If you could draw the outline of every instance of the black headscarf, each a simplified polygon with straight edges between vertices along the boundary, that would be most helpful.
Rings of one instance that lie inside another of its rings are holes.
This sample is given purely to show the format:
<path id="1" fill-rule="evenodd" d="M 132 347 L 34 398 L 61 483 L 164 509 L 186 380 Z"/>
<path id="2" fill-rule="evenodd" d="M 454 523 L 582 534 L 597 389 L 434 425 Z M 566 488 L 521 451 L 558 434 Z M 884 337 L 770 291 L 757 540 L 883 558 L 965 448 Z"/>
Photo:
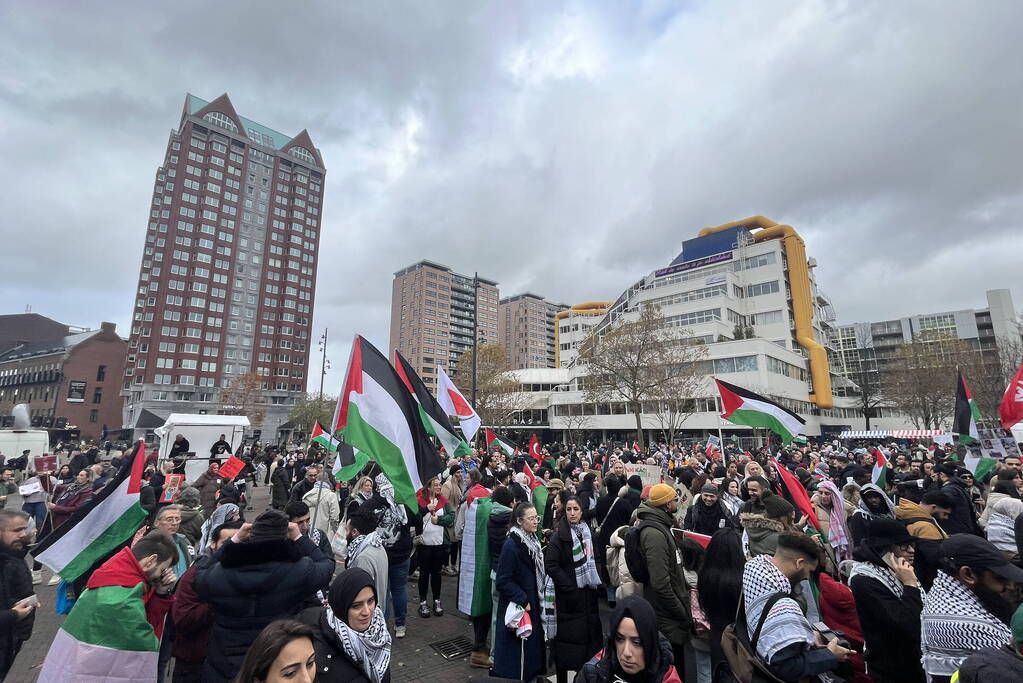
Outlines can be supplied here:
<path id="1" fill-rule="evenodd" d="M 363 588 L 369 587 L 373 589 L 374 595 L 379 600 L 374 581 L 370 574 L 361 568 L 351 568 L 339 574 L 329 586 L 328 601 L 331 608 L 338 617 L 347 624 L 348 616 L 348 610 Z"/>
<path id="2" fill-rule="evenodd" d="M 610 621 L 609 635 L 602 658 L 611 663 L 611 671 L 613 675 L 626 681 L 660 683 L 671 662 L 663 661 L 658 627 L 654 610 L 648 601 L 638 596 L 629 596 L 619 602 Z M 633 619 L 643 648 L 645 664 L 644 670 L 638 674 L 627 674 L 622 668 L 617 658 L 615 639 L 619 624 L 626 617 Z"/>

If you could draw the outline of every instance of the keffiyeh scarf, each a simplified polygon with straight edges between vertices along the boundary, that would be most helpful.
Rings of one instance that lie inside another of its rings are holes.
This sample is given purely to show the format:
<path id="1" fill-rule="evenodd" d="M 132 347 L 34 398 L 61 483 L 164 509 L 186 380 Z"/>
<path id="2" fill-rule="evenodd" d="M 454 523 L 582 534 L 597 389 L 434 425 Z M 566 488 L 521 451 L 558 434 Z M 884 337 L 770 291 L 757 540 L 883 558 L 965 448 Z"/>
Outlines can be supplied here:
<path id="1" fill-rule="evenodd" d="M 350 568 L 361 553 L 368 549 L 375 547 L 381 547 L 383 544 L 378 530 L 374 530 L 373 532 L 351 539 L 348 543 L 346 554 L 346 568 Z"/>
<path id="2" fill-rule="evenodd" d="M 850 559 L 851 555 L 849 547 L 849 533 L 845 518 L 845 500 L 836 485 L 831 480 L 822 480 L 818 486 L 818 491 L 830 497 L 831 505 L 829 516 L 829 527 L 827 534 L 829 543 L 836 552 L 836 557 L 838 561 Z"/>
<path id="3" fill-rule="evenodd" d="M 195 549 L 199 553 L 205 551 L 211 542 L 211 537 L 213 530 L 228 521 L 235 515 L 240 513 L 239 507 L 233 503 L 229 503 L 216 508 L 210 518 L 203 523 L 201 527 L 201 536 L 199 546 Z"/>
<path id="4" fill-rule="evenodd" d="M 767 616 L 757 644 L 757 652 L 768 664 L 774 655 L 783 648 L 798 643 L 804 643 L 811 647 L 815 642 L 815 634 L 796 601 L 786 596 L 776 601 Z M 791 594 L 792 588 L 790 581 L 785 576 L 771 561 L 769 556 L 761 554 L 746 563 L 743 576 L 743 596 L 746 608 L 747 631 L 751 639 L 764 608 L 771 597 L 779 593 Z"/>
<path id="5" fill-rule="evenodd" d="M 922 661 L 925 672 L 932 676 L 951 676 L 967 657 L 983 648 L 998 648 L 1011 642 L 1012 634 L 1009 627 L 985 609 L 970 589 L 959 581 L 945 572 L 939 570 L 931 589 L 925 598 L 921 615 L 921 631 Z"/>
<path id="6" fill-rule="evenodd" d="M 335 615 L 331 608 L 326 606 L 326 621 L 334 631 L 347 657 L 357 665 L 361 665 L 366 676 L 372 683 L 380 683 L 388 670 L 391 656 L 390 650 L 391 638 L 381 609 L 376 606 L 369 628 L 361 633 L 355 631 Z"/>
<path id="7" fill-rule="evenodd" d="M 375 479 L 378 491 L 387 504 L 378 528 L 384 547 L 392 547 L 401 535 L 401 528 L 408 524 L 407 516 L 404 506 L 396 504 L 394 497 L 394 488 L 391 482 L 382 474 L 378 474 Z"/>
<path id="8" fill-rule="evenodd" d="M 904 584 L 888 569 L 871 562 L 855 562 L 855 563 L 849 575 L 849 584 L 854 577 L 861 575 L 875 580 L 879 582 L 891 591 L 897 598 L 901 599 L 904 593 Z"/>
<path id="9" fill-rule="evenodd" d="M 545 634 L 548 639 L 552 639 L 556 634 L 556 618 L 555 595 L 553 583 L 548 577 L 545 570 L 543 552 L 539 541 L 535 535 L 527 533 L 517 526 L 513 526 L 508 532 L 520 540 L 532 559 L 534 566 L 534 575 L 538 594 L 542 604 L 542 622 Z"/>
<path id="10" fill-rule="evenodd" d="M 572 553 L 573 564 L 575 573 L 577 588 L 596 587 L 601 585 L 601 581 L 595 565 L 591 532 L 587 524 L 579 523 L 570 526 L 573 538 Z"/>

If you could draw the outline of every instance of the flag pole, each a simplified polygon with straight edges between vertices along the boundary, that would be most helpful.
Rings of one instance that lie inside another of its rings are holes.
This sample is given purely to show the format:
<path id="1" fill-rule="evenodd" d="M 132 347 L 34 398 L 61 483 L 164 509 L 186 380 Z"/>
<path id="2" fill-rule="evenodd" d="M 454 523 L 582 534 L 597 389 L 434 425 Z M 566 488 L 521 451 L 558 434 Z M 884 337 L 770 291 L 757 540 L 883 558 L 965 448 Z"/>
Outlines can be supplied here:
<path id="1" fill-rule="evenodd" d="M 478 364 L 477 360 L 478 344 L 478 286 L 479 282 L 478 277 L 478 272 L 474 272 L 473 282 L 474 307 L 473 312 L 473 335 L 472 348 L 473 352 L 472 361 L 471 393 L 472 397 L 472 405 L 475 406 L 477 397 L 477 370 Z"/>

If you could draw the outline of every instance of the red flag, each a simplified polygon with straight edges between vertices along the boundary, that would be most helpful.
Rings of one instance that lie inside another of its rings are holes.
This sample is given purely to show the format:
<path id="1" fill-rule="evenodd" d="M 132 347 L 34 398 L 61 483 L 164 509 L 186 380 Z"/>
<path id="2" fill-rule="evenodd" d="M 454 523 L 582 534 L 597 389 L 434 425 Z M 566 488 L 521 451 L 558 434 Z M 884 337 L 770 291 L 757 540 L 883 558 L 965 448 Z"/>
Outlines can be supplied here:
<path id="1" fill-rule="evenodd" d="M 1006 389 L 999 408 L 999 415 L 1001 423 L 1004 429 L 1009 430 L 1016 424 L 1023 420 L 1023 364 L 1021 366 Z"/>
<path id="2" fill-rule="evenodd" d="M 538 464 L 543 460 L 537 435 L 533 434 L 529 443 L 529 453 Z"/>
<path id="3" fill-rule="evenodd" d="M 536 477 L 529 465 L 526 462 L 523 466 L 523 472 L 526 476 L 528 480 L 529 486 L 531 491 L 541 485 L 541 483 Z"/>
<path id="4" fill-rule="evenodd" d="M 685 531 L 684 534 L 685 538 L 692 540 L 699 544 L 705 551 L 708 546 L 712 537 L 708 535 L 696 533 L 689 531 Z"/>
<path id="5" fill-rule="evenodd" d="M 233 455 L 221 465 L 218 471 L 218 476 L 230 480 L 234 479 L 242 470 L 245 466 L 245 462 Z"/>
<path id="6" fill-rule="evenodd" d="M 637 452 L 641 451 L 638 441 L 634 441 L 634 443 L 631 449 Z"/>
<path id="7" fill-rule="evenodd" d="M 806 491 L 795 475 L 778 462 L 774 457 L 770 459 L 776 468 L 784 497 L 788 499 L 802 514 L 806 515 L 807 519 L 819 532 L 822 528 L 813 506 Z"/>

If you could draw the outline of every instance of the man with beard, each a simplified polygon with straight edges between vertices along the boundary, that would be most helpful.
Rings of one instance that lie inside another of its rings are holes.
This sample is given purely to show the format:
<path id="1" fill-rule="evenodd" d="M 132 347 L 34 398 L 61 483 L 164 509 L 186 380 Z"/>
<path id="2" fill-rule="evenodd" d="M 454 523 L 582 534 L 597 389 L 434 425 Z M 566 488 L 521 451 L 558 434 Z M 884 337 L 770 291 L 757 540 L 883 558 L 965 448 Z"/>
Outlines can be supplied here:
<path id="1" fill-rule="evenodd" d="M 1013 608 L 1003 594 L 1011 582 L 1023 582 L 1023 570 L 1008 562 L 1000 551 L 987 540 L 967 534 L 955 534 L 942 543 L 942 567 L 924 601 L 921 622 L 922 663 L 932 683 L 947 683 L 966 658 L 982 648 L 999 648 L 1012 640 L 1009 624 Z"/>
<path id="2" fill-rule="evenodd" d="M 941 524 L 949 535 L 963 533 L 981 535 L 975 513 L 971 495 L 968 491 L 966 482 L 962 479 L 961 474 L 969 471 L 957 468 L 953 462 L 946 462 L 937 466 L 935 470 L 941 483 L 940 490 L 952 500 L 952 506 L 949 517 Z"/>
<path id="3" fill-rule="evenodd" d="M 357 568 L 366 571 L 372 578 L 378 595 L 388 595 L 389 585 L 389 569 L 388 558 L 379 534 L 376 514 L 366 505 L 362 505 L 350 513 L 346 535 L 347 545 L 345 557 L 345 569 Z M 405 635 L 405 626 L 398 626 L 396 636 L 400 638 Z"/>
<path id="4" fill-rule="evenodd" d="M 23 644 L 31 636 L 34 623 L 34 611 L 37 604 L 22 602 L 33 594 L 32 578 L 25 561 L 26 552 L 33 533 L 29 528 L 30 516 L 26 513 L 14 510 L 0 510 L 0 681 L 5 678 Z"/>
<path id="5" fill-rule="evenodd" d="M 719 499 L 717 487 L 709 482 L 702 487 L 700 496 L 686 511 L 683 528 L 701 534 L 712 536 L 718 529 L 735 526 L 734 518 L 724 507 Z"/>
<path id="6" fill-rule="evenodd" d="M 847 521 L 853 547 L 859 546 L 862 541 L 867 537 L 869 524 L 871 520 L 886 518 L 894 520 L 896 516 L 895 507 L 890 498 L 877 486 L 873 484 L 864 484 L 860 490 L 860 500 L 857 508 Z"/>

